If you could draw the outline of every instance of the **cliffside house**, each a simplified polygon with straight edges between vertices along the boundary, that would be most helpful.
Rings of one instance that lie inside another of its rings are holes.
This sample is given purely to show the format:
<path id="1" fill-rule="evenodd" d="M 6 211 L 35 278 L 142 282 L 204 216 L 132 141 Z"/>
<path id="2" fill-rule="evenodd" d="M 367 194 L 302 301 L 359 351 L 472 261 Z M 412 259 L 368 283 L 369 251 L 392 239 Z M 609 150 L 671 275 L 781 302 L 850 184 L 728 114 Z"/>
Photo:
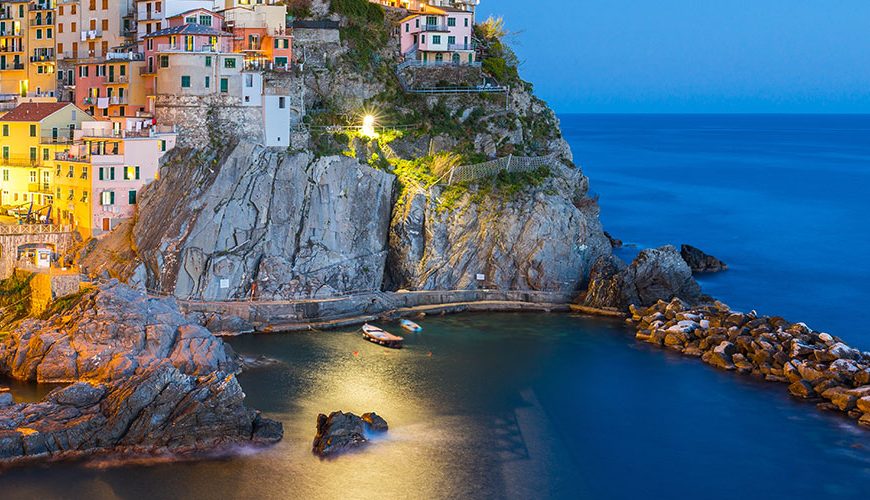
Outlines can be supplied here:
<path id="1" fill-rule="evenodd" d="M 287 24 L 287 7 L 283 5 L 258 4 L 249 5 L 235 5 L 220 11 L 224 18 L 224 26 L 226 31 L 232 34 L 232 52 L 243 53 L 246 69 L 289 69 L 292 59 L 292 39 Z M 234 3 L 228 0 L 228 4 Z"/>
<path id="2" fill-rule="evenodd" d="M 222 15 L 199 9 L 170 19 L 170 27 L 147 35 L 143 41 L 145 65 L 142 71 L 146 79 L 146 91 L 149 97 L 148 112 L 154 112 L 154 100 L 157 94 L 204 96 L 214 94 L 229 94 L 240 96 L 242 92 L 241 72 L 244 66 L 243 55 L 232 52 L 232 34 L 213 27 L 223 25 Z"/>
<path id="3" fill-rule="evenodd" d="M 60 223 L 73 225 L 84 238 L 100 236 L 113 229 L 122 221 L 134 216 L 140 190 L 159 176 L 159 159 L 176 145 L 177 135 L 174 130 L 152 127 L 149 119 L 137 123 L 129 123 L 130 129 L 118 130 L 112 123 L 105 121 L 86 121 L 74 133 L 74 138 L 63 151 L 56 153 L 54 160 L 54 203 L 56 218 Z"/>
<path id="4" fill-rule="evenodd" d="M 71 103 L 42 102 L 40 103 L 23 103 L 0 118 L 0 204 L 7 207 L 21 205 L 33 202 L 35 207 L 43 207 L 52 204 L 55 192 L 53 188 L 54 160 L 56 153 L 65 149 L 72 139 L 74 131 L 85 121 L 92 119 L 86 112 Z"/>
<path id="5" fill-rule="evenodd" d="M 425 6 L 453 8 L 468 11 L 473 13 L 481 0 L 370 0 L 370 1 L 387 7 L 402 8 L 413 11 L 421 11 Z"/>
<path id="6" fill-rule="evenodd" d="M 473 12 L 447 7 L 433 7 L 425 6 L 422 12 L 410 15 L 400 21 L 401 52 L 407 65 L 460 65 L 475 64 L 475 51 L 472 39 L 474 16 Z"/>

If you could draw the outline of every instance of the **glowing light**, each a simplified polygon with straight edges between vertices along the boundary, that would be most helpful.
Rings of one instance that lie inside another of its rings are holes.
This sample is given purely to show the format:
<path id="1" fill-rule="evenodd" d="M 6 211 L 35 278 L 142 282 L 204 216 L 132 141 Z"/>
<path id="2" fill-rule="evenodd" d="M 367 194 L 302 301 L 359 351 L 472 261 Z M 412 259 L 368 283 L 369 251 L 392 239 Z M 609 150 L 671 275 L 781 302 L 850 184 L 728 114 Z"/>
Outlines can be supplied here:
<path id="1" fill-rule="evenodd" d="M 361 133 L 362 135 L 371 138 L 376 138 L 378 135 L 375 130 L 376 120 L 375 116 L 370 114 L 364 115 L 363 122 Z"/>

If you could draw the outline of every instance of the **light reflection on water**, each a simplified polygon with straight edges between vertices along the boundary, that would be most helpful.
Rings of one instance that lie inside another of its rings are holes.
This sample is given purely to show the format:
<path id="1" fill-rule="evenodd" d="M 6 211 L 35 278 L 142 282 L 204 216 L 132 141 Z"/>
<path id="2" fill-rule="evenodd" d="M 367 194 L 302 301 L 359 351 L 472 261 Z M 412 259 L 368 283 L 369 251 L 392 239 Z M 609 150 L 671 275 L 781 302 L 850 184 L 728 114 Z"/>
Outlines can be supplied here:
<path id="1" fill-rule="evenodd" d="M 699 362 L 636 342 L 621 323 L 563 315 L 492 314 L 426 319 L 424 333 L 408 336 L 406 349 L 394 352 L 363 341 L 356 331 L 242 337 L 230 342 L 241 354 L 276 358 L 280 363 L 251 370 L 240 377 L 250 405 L 285 423 L 285 441 L 259 454 L 241 453 L 234 458 L 201 462 L 108 468 L 72 464 L 13 470 L 0 475 L 3 498 L 318 498 L 628 498 L 636 496 L 730 498 L 748 489 L 765 498 L 784 498 L 793 495 L 861 498 L 870 479 L 870 444 L 865 433 L 848 420 L 789 398 L 782 386 L 718 371 Z M 331 460 L 320 460 L 310 453 L 317 413 L 338 410 L 358 412 L 375 411 L 388 420 L 391 430 L 364 450 Z M 787 482 L 769 481 L 773 477 L 790 477 Z"/>

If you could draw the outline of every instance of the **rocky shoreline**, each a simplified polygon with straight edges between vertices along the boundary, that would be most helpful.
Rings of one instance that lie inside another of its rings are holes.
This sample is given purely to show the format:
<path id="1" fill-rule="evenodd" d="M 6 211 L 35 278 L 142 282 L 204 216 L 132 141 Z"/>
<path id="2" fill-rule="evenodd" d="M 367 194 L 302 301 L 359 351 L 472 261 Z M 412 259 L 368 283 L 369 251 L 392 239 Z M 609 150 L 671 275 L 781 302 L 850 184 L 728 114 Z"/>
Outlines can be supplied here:
<path id="1" fill-rule="evenodd" d="M 636 338 L 651 344 L 679 352 L 687 356 L 698 357 L 707 363 L 718 368 L 754 376 L 768 381 L 788 384 L 788 390 L 793 396 L 815 402 L 820 409 L 842 411 L 863 426 L 870 427 L 870 352 L 862 352 L 847 345 L 840 339 L 826 333 L 816 331 L 801 323 L 791 323 L 780 317 L 760 316 L 754 312 L 744 313 L 733 311 L 721 302 L 692 307 L 678 298 L 669 302 L 661 301 L 647 308 L 630 307 L 631 317 L 628 321 L 636 328 Z"/>
<path id="2" fill-rule="evenodd" d="M 8 397 L 0 398 L 0 465 L 111 455 L 116 458 L 150 456 L 210 454 L 239 445 L 265 446 L 281 440 L 283 433 L 282 425 L 245 406 L 245 395 L 235 376 L 241 366 L 239 359 L 221 340 L 183 316 L 173 299 L 155 299 L 116 281 L 110 281 L 63 300 L 41 317 L 22 320 L 0 342 L 0 373 L 22 381 L 65 382 L 72 384 L 52 391 L 41 402 L 16 404 Z"/>

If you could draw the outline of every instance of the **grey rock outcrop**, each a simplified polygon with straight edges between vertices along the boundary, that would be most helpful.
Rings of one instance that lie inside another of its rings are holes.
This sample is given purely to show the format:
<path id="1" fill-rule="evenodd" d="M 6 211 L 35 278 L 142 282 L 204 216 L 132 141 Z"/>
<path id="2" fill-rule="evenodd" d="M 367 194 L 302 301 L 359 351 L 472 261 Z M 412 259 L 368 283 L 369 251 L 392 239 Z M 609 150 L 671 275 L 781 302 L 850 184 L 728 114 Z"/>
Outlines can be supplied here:
<path id="1" fill-rule="evenodd" d="M 610 254 L 611 248 L 598 219 L 598 206 L 592 203 L 574 204 L 571 195 L 581 199 L 586 196 L 587 180 L 578 169 L 556 165 L 553 169 L 555 174 L 543 185 L 509 199 L 488 199 L 483 202 L 474 202 L 474 192 L 469 192 L 450 210 L 439 208 L 440 187 L 429 192 L 409 191 L 394 212 L 390 233 L 390 252 L 388 284 L 393 288 L 410 290 L 489 288 L 571 291 L 586 283 L 592 265 L 599 257 Z M 485 276 L 483 283 L 476 280 L 477 273 Z"/>
<path id="2" fill-rule="evenodd" d="M 0 409 L 0 462 L 18 462 L 30 460 L 57 460 L 112 453 L 113 458 L 171 453 L 175 455 L 218 451 L 221 447 L 242 444 L 269 444 L 279 441 L 283 434 L 281 424 L 264 418 L 259 413 L 244 406 L 244 394 L 234 375 L 223 372 L 216 372 L 198 377 L 186 375 L 166 361 L 145 369 L 136 376 L 105 383 L 80 382 L 52 392 L 40 403 L 14 404 Z"/>
<path id="3" fill-rule="evenodd" d="M 281 299 L 332 295 L 350 291 L 376 289 L 381 285 L 387 253 L 386 245 L 394 177 L 346 157 L 326 157 L 315 159 L 307 153 L 288 154 L 241 143 L 224 158 L 197 162 L 180 155 L 165 169 L 166 175 L 144 198 L 134 233 L 140 259 L 144 261 L 149 288 L 170 291 L 179 297 L 193 297 L 211 300 L 249 297 L 252 293 L 262 299 Z"/>
<path id="4" fill-rule="evenodd" d="M 584 305 L 591 307 L 625 309 L 630 305 L 645 307 L 653 304 L 660 300 L 668 301 L 676 297 L 691 303 L 698 303 L 703 297 L 700 287 L 693 277 L 691 270 L 674 246 L 667 246 L 656 249 L 646 249 L 640 252 L 631 265 L 627 266 L 614 256 L 605 257 L 595 263 L 588 291 L 583 300 Z"/>
<path id="5" fill-rule="evenodd" d="M 389 429 L 387 422 L 375 413 L 366 413 L 361 416 L 350 413 L 339 412 L 332 412 L 329 416 L 321 413 L 317 419 L 317 433 L 314 440 L 312 449 L 315 454 L 321 457 L 327 457 L 352 450 L 363 446 L 369 442 L 367 435 L 374 432 L 385 432 Z"/>
<path id="6" fill-rule="evenodd" d="M 191 322 L 179 311 L 173 299 L 150 298 L 142 292 L 113 280 L 81 294 L 69 307 L 49 313 L 45 319 L 27 319 L 15 327 L 0 343 L 0 373 L 20 380 L 44 382 L 71 382 L 83 379 L 94 381 L 111 381 L 131 376 L 141 369 L 166 360 L 184 373 L 197 376 L 219 371 L 236 372 L 238 365 L 230 349 L 204 328 Z"/>
<path id="7" fill-rule="evenodd" d="M 690 245 L 682 244 L 680 253 L 683 259 L 689 266 L 693 273 L 711 273 L 720 272 L 728 268 L 727 264 L 715 257 L 707 254 L 699 249 Z"/>

